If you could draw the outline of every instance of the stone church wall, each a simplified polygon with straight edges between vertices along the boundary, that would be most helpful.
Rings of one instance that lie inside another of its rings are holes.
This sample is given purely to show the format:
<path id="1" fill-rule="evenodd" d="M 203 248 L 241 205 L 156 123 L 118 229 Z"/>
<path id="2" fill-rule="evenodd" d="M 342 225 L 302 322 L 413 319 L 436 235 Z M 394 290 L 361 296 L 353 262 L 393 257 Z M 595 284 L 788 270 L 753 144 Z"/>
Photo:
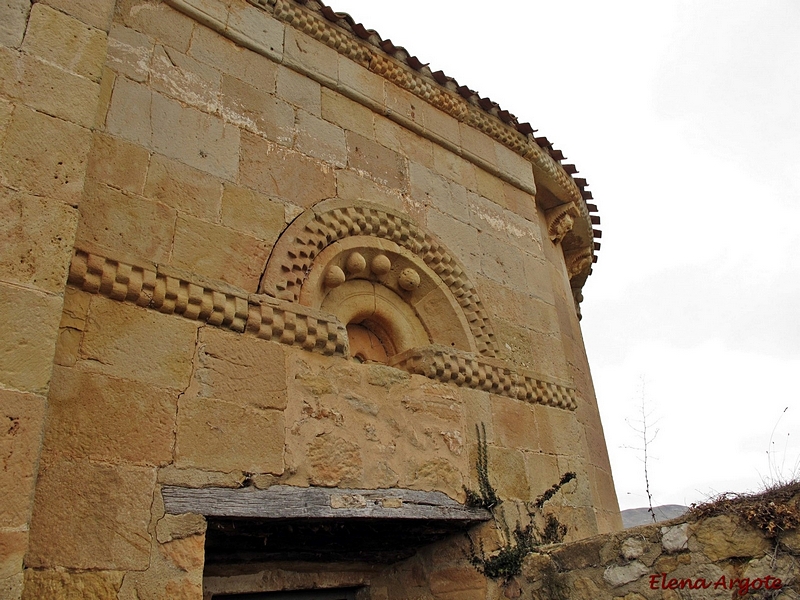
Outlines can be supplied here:
<path id="1" fill-rule="evenodd" d="M 166 513 L 161 486 L 235 488 L 279 485 L 438 491 L 463 504 L 465 487 L 476 488 L 477 424 L 486 427 L 491 479 L 512 513 L 571 470 L 578 476 L 553 503 L 572 540 L 620 528 L 618 508 L 571 285 L 587 276 L 593 244 L 575 233 L 589 219 L 575 183 L 538 145 L 454 93 L 421 80 L 413 71 L 295 2 L 91 0 L 12 0 L 0 5 L 0 224 L 0 301 L 6 324 L 0 332 L 0 488 L 0 597 L 202 598 L 206 521 L 198 515 Z M 489 589 L 464 558 L 462 541 L 439 543 L 376 575 L 375 567 L 308 574 L 306 569 L 264 567 L 256 584 L 241 571 L 225 580 L 242 592 L 365 581 L 365 571 L 389 593 L 395 580 L 441 599 L 476 580 L 479 598 Z M 352 361 L 350 351 L 376 337 L 392 348 L 385 360 Z M 573 231 L 559 229 L 568 208 Z"/>

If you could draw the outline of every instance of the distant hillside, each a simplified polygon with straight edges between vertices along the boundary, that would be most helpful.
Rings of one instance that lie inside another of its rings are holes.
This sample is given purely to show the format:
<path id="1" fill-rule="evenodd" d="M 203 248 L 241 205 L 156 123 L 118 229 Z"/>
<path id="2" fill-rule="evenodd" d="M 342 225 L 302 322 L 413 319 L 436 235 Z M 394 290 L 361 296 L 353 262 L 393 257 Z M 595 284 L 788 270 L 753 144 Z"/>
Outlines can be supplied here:
<path id="1" fill-rule="evenodd" d="M 653 523 L 653 519 L 648 508 L 636 508 L 621 511 L 624 528 L 636 527 L 635 526 Z M 689 509 L 686 506 L 669 504 L 671 505 L 664 505 L 653 508 L 658 522 L 675 518 L 685 513 Z"/>

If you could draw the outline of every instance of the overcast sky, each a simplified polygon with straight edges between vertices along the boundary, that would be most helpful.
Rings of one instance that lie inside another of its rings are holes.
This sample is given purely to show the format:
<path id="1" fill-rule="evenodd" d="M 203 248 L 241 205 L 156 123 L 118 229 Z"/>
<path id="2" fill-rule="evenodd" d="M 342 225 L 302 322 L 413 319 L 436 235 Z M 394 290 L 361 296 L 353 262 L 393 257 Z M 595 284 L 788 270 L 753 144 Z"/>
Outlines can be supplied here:
<path id="1" fill-rule="evenodd" d="M 462 0 L 331 0 L 333 9 L 345 12 L 465 85 L 494 100 L 548 137 L 587 178 L 601 214 L 603 235 L 599 261 L 584 290 L 583 327 L 621 508 L 646 506 L 638 428 L 644 401 L 651 428 L 660 430 L 648 449 L 653 504 L 689 504 L 726 491 L 754 491 L 770 480 L 800 473 L 800 187 L 800 0 L 663 0 L 656 2 L 609 0 L 509 0 L 491 3 Z"/>

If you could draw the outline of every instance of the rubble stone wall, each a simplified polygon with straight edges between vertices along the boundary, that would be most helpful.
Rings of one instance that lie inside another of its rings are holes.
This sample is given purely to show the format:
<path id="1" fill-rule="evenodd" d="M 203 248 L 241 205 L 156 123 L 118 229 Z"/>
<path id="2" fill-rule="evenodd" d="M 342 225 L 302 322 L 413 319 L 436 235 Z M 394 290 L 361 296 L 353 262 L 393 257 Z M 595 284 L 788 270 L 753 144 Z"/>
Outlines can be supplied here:
<path id="1" fill-rule="evenodd" d="M 579 475 L 553 504 L 574 539 L 620 528 L 618 507 L 570 281 L 586 261 L 567 259 L 545 211 L 562 201 L 542 186 L 531 159 L 503 142 L 504 123 L 482 112 L 481 130 L 393 82 L 409 68 L 381 55 L 381 65 L 393 64 L 394 79 L 369 67 L 380 51 L 359 46 L 358 59 L 332 42 L 320 16 L 294 2 L 262 3 L 239 0 L 11 0 L 0 3 L 0 215 L 0 300 L 5 324 L 0 334 L 0 598 L 202 598 L 206 521 L 199 515 L 166 514 L 160 487 L 322 486 L 438 490 L 463 503 L 465 486 L 476 488 L 477 424 L 486 426 L 492 480 L 513 513 L 571 470 Z M 444 542 L 382 575 L 389 594 L 397 577 L 442 599 L 477 580 L 460 540 Z M 400 352 L 386 364 L 352 361 L 347 326 L 376 319 Z M 245 591 L 313 586 L 327 576 L 308 568 L 271 568 Z M 554 162 L 547 184 L 568 179 Z"/>

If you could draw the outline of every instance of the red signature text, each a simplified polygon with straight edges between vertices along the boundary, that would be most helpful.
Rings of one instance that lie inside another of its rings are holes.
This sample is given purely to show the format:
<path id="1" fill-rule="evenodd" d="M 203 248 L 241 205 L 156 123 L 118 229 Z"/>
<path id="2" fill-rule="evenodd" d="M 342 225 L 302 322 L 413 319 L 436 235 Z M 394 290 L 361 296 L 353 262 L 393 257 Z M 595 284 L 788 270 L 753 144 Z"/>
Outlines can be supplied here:
<path id="1" fill-rule="evenodd" d="M 656 590 L 661 589 L 705 589 L 712 588 L 717 589 L 736 590 L 739 596 L 743 596 L 749 592 L 762 589 L 767 590 L 777 590 L 782 588 L 782 579 L 771 576 L 760 578 L 728 578 L 724 575 L 715 581 L 698 578 L 687 578 L 681 579 L 673 578 L 667 579 L 667 573 L 650 575 L 649 580 L 650 589 Z"/>

